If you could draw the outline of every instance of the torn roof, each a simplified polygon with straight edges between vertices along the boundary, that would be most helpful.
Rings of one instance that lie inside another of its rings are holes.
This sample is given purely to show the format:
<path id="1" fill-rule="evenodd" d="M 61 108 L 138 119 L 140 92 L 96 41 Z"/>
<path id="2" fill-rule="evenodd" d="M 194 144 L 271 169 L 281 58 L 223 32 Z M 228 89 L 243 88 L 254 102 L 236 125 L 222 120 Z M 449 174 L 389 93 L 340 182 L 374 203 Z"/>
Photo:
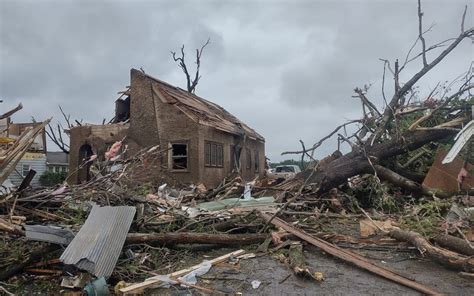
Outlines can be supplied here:
<path id="1" fill-rule="evenodd" d="M 52 151 L 54 152 L 48 151 L 46 155 L 47 159 L 47 163 L 51 165 L 55 164 L 68 165 L 69 163 L 69 154 L 65 153 L 61 151 Z"/>
<path id="2" fill-rule="evenodd" d="M 225 132 L 240 136 L 244 134 L 249 138 L 265 142 L 264 137 L 259 134 L 254 130 L 220 106 L 204 99 L 196 95 L 162 81 L 144 73 L 144 75 L 155 82 L 153 85 L 153 91 L 162 102 L 173 105 L 180 110 L 195 122 L 203 125 L 212 127 Z"/>

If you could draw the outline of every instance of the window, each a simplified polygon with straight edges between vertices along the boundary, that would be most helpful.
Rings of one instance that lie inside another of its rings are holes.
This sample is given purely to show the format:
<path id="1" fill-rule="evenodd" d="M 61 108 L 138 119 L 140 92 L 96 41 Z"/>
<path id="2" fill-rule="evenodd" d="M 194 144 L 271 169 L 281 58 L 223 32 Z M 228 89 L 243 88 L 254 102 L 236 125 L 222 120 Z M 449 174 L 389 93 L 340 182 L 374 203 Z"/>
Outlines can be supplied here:
<path id="1" fill-rule="evenodd" d="M 254 158 L 255 172 L 258 173 L 259 171 L 259 151 L 255 151 L 255 156 L 254 154 L 255 160 Z"/>
<path id="2" fill-rule="evenodd" d="M 22 167 L 22 176 L 25 177 L 27 176 L 31 168 L 30 165 L 26 164 L 23 164 Z"/>
<path id="3" fill-rule="evenodd" d="M 187 144 L 172 144 L 171 155 L 171 166 L 173 170 L 187 170 L 188 166 Z"/>
<path id="4" fill-rule="evenodd" d="M 275 171 L 277 172 L 275 173 L 293 173 L 295 172 L 295 168 L 292 166 L 278 166 Z"/>
<path id="5" fill-rule="evenodd" d="M 58 173 L 60 172 L 60 167 L 59 166 L 55 166 L 55 172 Z"/>
<path id="6" fill-rule="evenodd" d="M 246 151 L 246 167 L 247 169 L 251 169 L 251 153 L 250 149 L 247 148 Z"/>
<path id="7" fill-rule="evenodd" d="M 212 167 L 223 167 L 223 145 L 219 143 L 212 142 L 206 141 L 205 144 L 204 155 L 205 153 L 205 166 Z"/>
<path id="8" fill-rule="evenodd" d="M 231 164 L 231 168 L 234 170 L 238 170 L 240 166 L 240 147 L 238 146 L 233 145 L 231 146 L 230 146 Z"/>

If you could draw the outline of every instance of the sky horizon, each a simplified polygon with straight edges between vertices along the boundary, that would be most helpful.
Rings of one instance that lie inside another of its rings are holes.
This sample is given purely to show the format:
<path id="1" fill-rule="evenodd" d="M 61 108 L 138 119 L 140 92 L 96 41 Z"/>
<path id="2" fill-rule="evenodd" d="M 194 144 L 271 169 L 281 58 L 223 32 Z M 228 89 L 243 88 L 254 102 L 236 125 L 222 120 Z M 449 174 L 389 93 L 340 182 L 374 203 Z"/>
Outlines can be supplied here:
<path id="1" fill-rule="evenodd" d="M 301 149 L 300 139 L 309 147 L 341 123 L 362 117 L 360 102 L 352 97 L 354 88 L 371 85 L 368 95 L 381 111 L 384 105 L 381 93 L 383 65 L 379 58 L 403 61 L 418 34 L 417 2 L 413 1 L 348 0 L 344 1 L 178 1 L 62 1 L 55 0 L 27 1 L 1 0 L 0 5 L 0 101 L 0 114 L 22 102 L 24 108 L 12 117 L 14 122 L 42 120 L 53 116 L 53 124 L 62 119 L 58 104 L 74 119 L 96 124 L 114 116 L 114 102 L 129 83 L 131 68 L 144 69 L 147 74 L 185 89 L 185 76 L 171 57 L 170 51 L 177 51 L 185 44 L 188 66 L 194 69 L 194 51 L 210 37 L 211 42 L 204 50 L 201 63 L 201 78 L 195 94 L 222 106 L 265 137 L 267 158 L 275 162 L 300 156 L 280 155 L 284 151 Z M 473 27 L 473 1 L 423 1 L 424 27 L 434 26 L 425 36 L 428 46 L 459 35 L 464 6 L 469 4 L 464 28 Z M 468 69 L 473 60 L 472 40 L 464 40 L 453 52 L 418 83 L 421 100 L 440 82 L 451 81 Z M 403 82 L 422 68 L 421 59 L 408 64 L 401 76 Z M 316 158 L 321 158 L 337 149 L 335 139 L 316 150 Z M 385 93 L 389 97 L 392 92 L 391 78 L 387 76 Z M 427 54 L 431 61 L 441 49 Z M 57 151 L 51 142 L 48 150 Z M 417 53 L 421 49 L 419 44 L 413 50 Z"/>

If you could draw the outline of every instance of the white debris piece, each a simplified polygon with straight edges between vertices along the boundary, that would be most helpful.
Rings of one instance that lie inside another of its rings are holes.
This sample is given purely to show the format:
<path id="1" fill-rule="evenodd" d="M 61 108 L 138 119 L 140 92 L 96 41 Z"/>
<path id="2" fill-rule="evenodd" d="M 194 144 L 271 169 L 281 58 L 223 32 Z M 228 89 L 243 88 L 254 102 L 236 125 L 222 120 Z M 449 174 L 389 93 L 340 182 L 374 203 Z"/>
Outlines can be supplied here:
<path id="1" fill-rule="evenodd" d="M 252 288 L 254 289 L 258 289 L 260 287 L 261 283 L 259 280 L 254 280 L 250 283 L 252 284 Z"/>
<path id="2" fill-rule="evenodd" d="M 189 273 L 183 276 L 178 278 L 180 280 L 189 284 L 195 285 L 197 282 L 196 276 L 201 276 L 205 274 L 211 269 L 212 265 L 211 261 L 205 260 L 204 260 L 197 269 L 195 269 Z"/>
<path id="3" fill-rule="evenodd" d="M 474 133 L 474 120 L 472 120 L 456 135 L 455 139 L 455 143 L 450 150 L 443 160 L 441 164 L 446 164 L 452 162 L 459 153 L 463 147 L 467 144 L 473 135 Z"/>

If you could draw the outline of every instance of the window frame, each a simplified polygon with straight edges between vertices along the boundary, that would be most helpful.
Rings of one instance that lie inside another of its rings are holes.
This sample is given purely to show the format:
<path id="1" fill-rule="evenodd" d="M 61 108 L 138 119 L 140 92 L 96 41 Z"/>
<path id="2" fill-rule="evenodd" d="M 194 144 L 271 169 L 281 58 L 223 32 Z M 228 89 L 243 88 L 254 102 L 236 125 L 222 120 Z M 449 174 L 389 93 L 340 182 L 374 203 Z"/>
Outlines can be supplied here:
<path id="1" fill-rule="evenodd" d="M 171 148 L 168 154 L 168 162 L 169 162 L 168 166 L 172 172 L 189 172 L 189 145 L 188 141 L 174 141 L 169 143 L 169 147 Z M 174 155 L 173 149 L 173 145 L 185 145 L 186 147 L 186 154 L 184 155 Z M 174 160 L 180 158 L 186 158 L 186 168 L 182 168 L 182 169 L 178 168 L 174 168 Z"/>
<path id="2" fill-rule="evenodd" d="M 249 171 L 252 167 L 252 157 L 251 150 L 248 148 L 246 148 L 246 169 L 249 169 Z"/>
<path id="3" fill-rule="evenodd" d="M 29 164 L 22 164 L 22 171 L 21 173 L 22 177 L 26 177 L 31 169 L 31 165 Z M 26 171 L 26 175 L 25 172 L 25 166 L 29 168 Z"/>
<path id="4" fill-rule="evenodd" d="M 259 151 L 257 150 L 255 150 L 254 159 L 254 163 L 255 173 L 259 173 L 260 172 L 259 168 L 260 170 L 259 155 Z"/>
<path id="5" fill-rule="evenodd" d="M 224 144 L 217 142 L 211 141 L 207 141 L 207 139 L 204 143 L 204 165 L 205 167 L 216 168 L 223 168 L 224 166 Z"/>

